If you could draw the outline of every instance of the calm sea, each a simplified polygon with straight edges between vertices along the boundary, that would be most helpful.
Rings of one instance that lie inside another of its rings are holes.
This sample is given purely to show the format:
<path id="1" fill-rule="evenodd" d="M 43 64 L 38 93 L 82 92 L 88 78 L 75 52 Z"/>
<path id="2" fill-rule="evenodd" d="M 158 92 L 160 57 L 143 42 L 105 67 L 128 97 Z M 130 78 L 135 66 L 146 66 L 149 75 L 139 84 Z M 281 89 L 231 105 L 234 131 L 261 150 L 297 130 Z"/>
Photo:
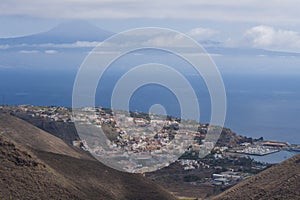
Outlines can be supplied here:
<path id="1" fill-rule="evenodd" d="M 272 75 L 268 76 L 246 75 L 223 75 L 227 96 L 227 113 L 225 126 L 230 128 L 238 134 L 254 137 L 261 137 L 270 140 L 284 141 L 295 144 L 300 144 L 300 80 L 297 76 L 278 76 Z M 0 93 L 2 103 L 13 105 L 23 104 L 46 105 L 71 106 L 73 84 L 76 74 L 76 70 L 32 70 L 0 69 Z M 157 103 L 164 105 L 169 114 L 177 115 L 179 111 L 178 103 L 174 95 L 165 88 L 154 85 L 148 85 L 137 90 L 132 97 L 130 105 L 132 110 L 148 111 L 150 106 Z M 118 79 L 118 75 L 113 75 L 99 83 L 96 99 L 100 106 L 109 107 L 110 97 L 114 82 Z M 201 121 L 205 122 L 209 121 L 210 115 L 210 102 L 208 93 L 205 89 L 200 87 L 199 90 L 195 86 L 201 109 Z M 189 78 L 193 83 L 193 77 Z"/>

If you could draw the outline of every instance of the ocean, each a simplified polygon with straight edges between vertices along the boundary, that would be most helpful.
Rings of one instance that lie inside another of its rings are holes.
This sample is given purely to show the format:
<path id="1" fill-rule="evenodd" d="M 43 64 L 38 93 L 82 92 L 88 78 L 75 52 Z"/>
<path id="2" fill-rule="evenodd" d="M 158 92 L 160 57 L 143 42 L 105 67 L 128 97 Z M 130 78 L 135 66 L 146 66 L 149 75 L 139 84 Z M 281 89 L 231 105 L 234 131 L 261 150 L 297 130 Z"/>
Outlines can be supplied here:
<path id="1" fill-rule="evenodd" d="M 263 137 L 268 140 L 272 140 L 288 142 L 294 144 L 300 144 L 300 129 L 299 125 L 300 113 L 300 94 L 299 90 L 300 80 L 297 76 L 290 76 L 286 77 L 280 76 L 229 75 L 223 75 L 227 98 L 227 112 L 225 126 L 239 134 L 256 138 Z M 28 104 L 39 105 L 53 105 L 70 107 L 72 103 L 72 94 L 73 84 L 76 75 L 76 71 L 66 71 L 22 70 L 2 69 L 0 75 L 0 94 L 2 98 L 2 103 L 10 105 Z M 131 110 L 147 111 L 152 104 L 159 103 L 166 106 L 169 114 L 174 115 L 178 114 L 178 103 L 174 95 L 167 90 L 158 86 L 152 85 L 139 89 L 133 96 L 131 106 Z M 109 107 L 110 98 L 101 98 L 111 95 L 114 80 L 111 77 L 106 83 L 101 83 L 102 90 L 100 86 L 96 98 L 101 106 L 105 107 Z M 201 110 L 201 121 L 205 122 L 209 121 L 210 115 L 210 104 L 208 92 L 198 91 Z"/>
<path id="2" fill-rule="evenodd" d="M 242 70 L 235 72 L 229 70 L 229 64 L 226 67 L 225 57 L 220 60 L 216 59 L 217 65 L 225 64 L 219 67 L 225 86 L 227 98 L 227 110 L 225 126 L 231 129 L 238 134 L 256 138 L 263 137 L 267 140 L 281 141 L 293 144 L 300 144 L 300 83 L 299 74 L 287 73 L 251 73 L 251 67 L 247 68 L 249 71 Z M 0 96 L 2 104 L 15 105 L 25 104 L 42 105 L 48 106 L 51 105 L 71 107 L 72 103 L 72 95 L 73 85 L 77 71 L 82 61 L 87 54 L 70 52 L 69 54 L 47 55 L 21 55 L 15 59 L 15 54 L 5 53 L 0 61 L 3 63 L 0 67 Z M 209 122 L 210 117 L 210 97 L 204 81 L 201 77 L 195 75 L 193 70 L 186 70 L 183 66 L 187 64 L 177 58 L 170 59 L 167 54 L 154 54 L 148 59 L 143 58 L 138 54 L 134 54 L 122 60 L 122 58 L 113 64 L 102 77 L 98 85 L 96 96 L 96 106 L 110 107 L 110 98 L 115 84 L 129 67 L 138 65 L 144 63 L 158 62 L 163 64 L 174 65 L 190 82 L 197 96 L 200 107 L 201 122 Z M 154 84 L 150 84 L 140 88 L 134 92 L 130 100 L 130 109 L 134 111 L 139 111 L 148 112 L 152 105 L 156 104 L 160 104 L 165 107 L 167 114 L 180 116 L 180 107 L 178 101 L 172 92 L 166 88 Z M 274 58 L 268 58 L 264 63 L 273 62 Z M 227 62 L 232 64 L 232 60 Z M 24 62 L 24 66 L 19 64 Z M 255 65 L 250 63 L 249 66 Z"/>

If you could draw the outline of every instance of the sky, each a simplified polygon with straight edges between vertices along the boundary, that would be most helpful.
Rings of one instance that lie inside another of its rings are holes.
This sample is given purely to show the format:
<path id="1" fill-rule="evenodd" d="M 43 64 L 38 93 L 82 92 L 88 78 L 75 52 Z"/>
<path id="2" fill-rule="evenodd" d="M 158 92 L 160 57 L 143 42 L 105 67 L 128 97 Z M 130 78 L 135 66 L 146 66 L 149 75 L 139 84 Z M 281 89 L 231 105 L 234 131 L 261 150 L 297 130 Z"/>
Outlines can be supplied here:
<path id="1" fill-rule="evenodd" d="M 150 0 L 152 1 L 143 0 L 50 0 L 37 1 L 33 0 L 2 0 L 0 4 L 0 37 L 16 37 L 46 31 L 63 21 L 79 19 L 87 20 L 104 29 L 116 32 L 138 27 L 155 26 L 174 29 L 188 34 L 195 39 L 220 41 L 226 46 L 241 46 L 265 49 L 279 51 L 300 52 L 300 13 L 298 10 L 299 1 L 293 0 L 268 0 L 264 1 L 254 0 L 245 0 L 241 1 L 229 0 L 213 0 L 209 1 L 199 0 L 187 0 L 183 1 L 173 0 Z"/>

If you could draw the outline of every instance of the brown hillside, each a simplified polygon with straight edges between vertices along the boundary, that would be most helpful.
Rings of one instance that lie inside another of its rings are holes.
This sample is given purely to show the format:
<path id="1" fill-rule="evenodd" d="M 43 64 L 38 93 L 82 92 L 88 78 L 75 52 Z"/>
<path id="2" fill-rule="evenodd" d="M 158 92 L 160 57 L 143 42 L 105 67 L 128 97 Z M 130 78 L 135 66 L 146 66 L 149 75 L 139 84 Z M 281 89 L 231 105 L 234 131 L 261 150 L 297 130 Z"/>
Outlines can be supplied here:
<path id="1" fill-rule="evenodd" d="M 101 199 L 175 199 L 174 197 L 151 181 L 148 180 L 141 175 L 124 173 L 108 168 L 85 153 L 74 149 L 66 144 L 61 140 L 17 118 L 0 113 L 0 199 Z"/>
<path id="2" fill-rule="evenodd" d="M 53 199 L 60 197 L 63 199 L 78 199 L 75 194 L 76 190 L 64 177 L 52 172 L 50 168 L 48 167 L 38 159 L 35 158 L 29 153 L 25 149 L 18 146 L 7 138 L 2 135 L 0 137 L 0 158 L 1 162 L 0 169 L 0 199 Z"/>
<path id="3" fill-rule="evenodd" d="M 20 119 L 4 113 L 0 113 L 0 134 L 2 133 L 8 136 L 10 139 L 23 146 L 48 152 L 54 152 L 52 153 L 62 154 L 74 157 L 81 158 L 90 159 L 90 157 L 80 152 L 76 151 L 77 150 L 60 139 Z"/>
<path id="4" fill-rule="evenodd" d="M 296 199 L 300 199 L 300 154 L 295 156 L 262 172 L 238 184 L 214 198 L 215 200 L 220 199 L 224 200 L 241 199 L 263 199 L 267 200 L 278 199 L 290 199 L 288 200 Z"/>

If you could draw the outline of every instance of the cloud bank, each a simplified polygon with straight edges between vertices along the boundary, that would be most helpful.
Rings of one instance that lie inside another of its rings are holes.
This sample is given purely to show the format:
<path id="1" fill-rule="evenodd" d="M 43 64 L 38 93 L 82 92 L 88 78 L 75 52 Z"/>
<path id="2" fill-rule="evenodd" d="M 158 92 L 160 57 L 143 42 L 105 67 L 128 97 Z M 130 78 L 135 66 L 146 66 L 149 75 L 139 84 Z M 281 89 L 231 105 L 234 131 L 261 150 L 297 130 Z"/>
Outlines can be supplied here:
<path id="1" fill-rule="evenodd" d="M 188 33 L 187 31 L 187 35 L 188 35 L 196 40 L 200 41 L 207 40 L 211 39 L 218 31 L 213 29 L 208 28 L 204 28 L 200 27 L 199 28 L 195 28 L 191 30 Z"/>
<path id="2" fill-rule="evenodd" d="M 187 0 L 183 1 L 175 0 L 164 0 L 166 1 L 156 0 L 149 1 L 143 0 L 66 0 L 45 0 L 41 1 L 31 0 L 2 0 L 0 8 L 0 16 L 25 16 L 46 18 L 81 19 L 129 18 L 157 18 L 207 20 L 237 22 L 257 22 L 261 24 L 270 23 L 295 23 L 299 24 L 300 13 L 298 12 L 299 2 L 296 0 L 287 0 L 283 2 L 279 0 L 265 0 L 267 1 L 251 0 L 236 1 L 232 0 L 213 0 L 209 1 L 203 0 Z"/>
<path id="3" fill-rule="evenodd" d="M 291 51 L 300 52 L 300 34 L 297 32 L 289 30 L 277 29 L 274 28 L 274 27 L 261 25 L 260 26 L 256 26 L 249 29 L 245 32 L 243 40 L 245 44 L 251 46 L 251 47 L 267 49 L 281 51 Z"/>

